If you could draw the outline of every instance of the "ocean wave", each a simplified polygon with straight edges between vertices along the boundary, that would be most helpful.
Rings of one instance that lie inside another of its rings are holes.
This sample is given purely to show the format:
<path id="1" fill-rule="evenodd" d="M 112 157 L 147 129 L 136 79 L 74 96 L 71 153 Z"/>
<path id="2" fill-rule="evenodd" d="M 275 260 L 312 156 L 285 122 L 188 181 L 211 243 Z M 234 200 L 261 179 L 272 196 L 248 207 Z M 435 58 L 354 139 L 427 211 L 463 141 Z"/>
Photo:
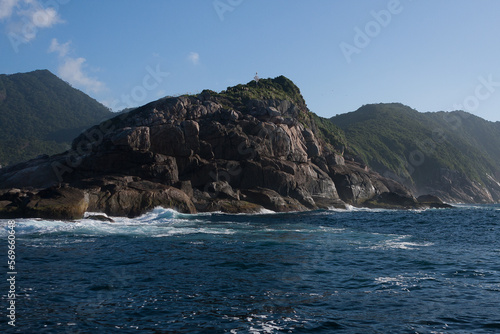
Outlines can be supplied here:
<path id="1" fill-rule="evenodd" d="M 477 210 L 488 210 L 499 211 L 500 209 L 500 205 L 498 204 L 476 204 L 458 203 L 453 203 L 455 204 L 450 204 L 460 209 Z"/>
<path id="2" fill-rule="evenodd" d="M 274 214 L 277 212 L 268 209 L 263 208 L 258 212 L 255 214 Z"/>
<path id="3" fill-rule="evenodd" d="M 280 214 L 280 212 L 278 212 L 263 208 L 262 207 L 259 211 L 250 213 L 246 212 L 242 213 L 228 213 L 220 211 L 210 212 L 204 213 L 202 214 L 209 215 L 218 215 L 237 216 L 250 216 L 267 215 Z M 294 212 L 290 212 L 288 213 L 292 213 Z M 198 215 L 200 214 L 195 214 Z"/>
<path id="4" fill-rule="evenodd" d="M 241 224 L 247 224 L 239 218 L 235 221 L 224 217 L 237 216 L 273 215 L 277 212 L 265 209 L 253 214 L 239 214 L 233 215 L 220 212 L 214 212 L 190 214 L 181 213 L 175 210 L 157 207 L 152 210 L 136 218 L 110 216 L 101 212 L 86 212 L 83 219 L 72 221 L 51 220 L 34 218 L 26 219 L 15 219 L 16 225 L 15 231 L 19 237 L 26 236 L 60 235 L 85 236 L 86 238 L 113 235 L 148 236 L 157 238 L 199 233 L 200 234 L 227 235 L 236 233 Z M 8 236 L 7 220 L 0 220 L 0 239 Z"/>
<path id="5" fill-rule="evenodd" d="M 437 279 L 435 277 L 427 274 L 423 274 L 417 273 L 417 274 L 408 276 L 404 275 L 390 276 L 386 276 L 376 277 L 374 280 L 376 285 L 383 289 L 392 289 L 395 287 L 402 290 L 407 291 L 408 289 L 417 287 L 422 284 L 422 282 L 430 280 L 432 281 Z"/>
<path id="6" fill-rule="evenodd" d="M 192 234 L 196 233 L 211 234 L 231 234 L 266 229 L 270 232 L 275 230 L 279 232 L 312 233 L 320 232 L 333 233 L 345 233 L 354 240 L 359 241 L 361 246 L 374 249 L 402 249 L 409 250 L 433 245 L 432 243 L 418 242 L 411 240 L 411 236 L 403 235 L 378 235 L 368 232 L 346 230 L 332 225 L 337 223 L 345 214 L 347 219 L 354 212 L 365 212 L 362 218 L 368 221 L 374 217 L 370 213 L 377 212 L 386 212 L 389 218 L 396 214 L 408 215 L 408 211 L 360 208 L 351 206 L 346 210 L 340 209 L 324 210 L 301 213 L 278 213 L 268 210 L 263 210 L 259 213 L 249 214 L 204 213 L 190 214 L 180 213 L 174 210 L 158 207 L 136 218 L 120 217 L 110 217 L 104 213 L 94 212 L 87 212 L 84 219 L 73 221 L 49 220 L 32 218 L 28 219 L 15 219 L 16 225 L 16 234 L 21 236 L 38 235 L 55 235 L 59 234 L 90 237 L 94 236 L 119 235 L 166 237 L 181 234 Z M 494 214 L 500 209 L 498 206 L 468 205 L 463 208 L 475 211 L 482 208 Z M 8 236 L 8 220 L 0 220 L 0 239 Z M 322 225 L 302 224 L 303 219 L 315 216 L 320 220 Z M 114 221 L 102 221 L 102 217 L 97 216 L 103 216 Z"/>
<path id="7" fill-rule="evenodd" d="M 433 243 L 429 242 L 417 242 L 407 240 L 413 237 L 410 235 L 396 235 L 392 234 L 388 235 L 372 233 L 372 237 L 366 239 L 367 242 L 371 243 L 371 245 L 363 245 L 362 248 L 367 248 L 375 250 L 383 249 L 382 250 L 391 249 L 395 249 L 410 250 L 417 249 L 423 247 L 428 247 L 434 245 Z M 371 239 L 380 239 L 378 240 L 369 240 Z"/>
<path id="8" fill-rule="evenodd" d="M 327 211 L 334 212 L 384 212 L 388 212 L 397 211 L 399 210 L 393 209 L 374 208 L 362 207 L 356 207 L 349 204 L 346 204 L 346 208 L 345 209 L 332 207 L 327 209 L 329 210 Z"/>
<path id="9" fill-rule="evenodd" d="M 405 240 L 412 236 L 403 235 L 401 236 L 397 236 L 396 238 L 383 241 L 371 247 L 373 249 L 397 249 L 410 250 L 418 248 L 431 246 L 434 244 L 430 242 L 413 242 Z"/>
<path id="10" fill-rule="evenodd" d="M 206 220 L 202 218 L 208 214 L 183 214 L 171 209 L 166 209 L 158 207 L 147 213 L 137 218 L 117 217 L 108 217 L 105 213 L 91 212 L 86 213 L 84 219 L 73 221 L 69 221 L 36 219 L 15 219 L 16 225 L 15 230 L 18 237 L 27 236 L 54 235 L 78 235 L 87 237 L 113 235 L 149 236 L 156 237 L 163 237 L 184 234 L 202 233 L 209 234 L 231 234 L 235 232 L 230 229 L 216 226 L 212 227 L 205 224 Z M 8 235 L 7 220 L 0 220 L 0 239 Z M 112 221 L 102 221 L 92 216 L 103 216 L 112 219 Z"/>

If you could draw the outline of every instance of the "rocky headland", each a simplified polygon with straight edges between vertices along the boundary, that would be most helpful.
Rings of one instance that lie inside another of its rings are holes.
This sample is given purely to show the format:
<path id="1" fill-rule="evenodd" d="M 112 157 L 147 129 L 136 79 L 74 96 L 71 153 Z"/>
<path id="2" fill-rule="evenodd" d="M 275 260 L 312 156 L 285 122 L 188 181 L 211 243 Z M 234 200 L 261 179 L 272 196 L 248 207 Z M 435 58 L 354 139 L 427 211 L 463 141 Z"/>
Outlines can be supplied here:
<path id="1" fill-rule="evenodd" d="M 415 198 L 411 191 L 396 181 L 382 176 L 345 153 L 346 143 L 322 123 L 308 109 L 298 89 L 290 80 L 282 76 L 232 87 L 221 93 L 206 90 L 197 95 L 161 99 L 106 121 L 85 131 L 74 140 L 71 149 L 59 155 L 44 156 L 0 170 L 0 218 L 31 217 L 58 219 L 79 219 L 87 212 L 103 212 L 109 215 L 134 217 L 160 206 L 188 213 L 219 211 L 231 213 L 252 213 L 265 209 L 281 212 L 336 208 L 344 208 L 348 205 L 405 209 L 435 207 L 448 207 L 436 197 Z"/>

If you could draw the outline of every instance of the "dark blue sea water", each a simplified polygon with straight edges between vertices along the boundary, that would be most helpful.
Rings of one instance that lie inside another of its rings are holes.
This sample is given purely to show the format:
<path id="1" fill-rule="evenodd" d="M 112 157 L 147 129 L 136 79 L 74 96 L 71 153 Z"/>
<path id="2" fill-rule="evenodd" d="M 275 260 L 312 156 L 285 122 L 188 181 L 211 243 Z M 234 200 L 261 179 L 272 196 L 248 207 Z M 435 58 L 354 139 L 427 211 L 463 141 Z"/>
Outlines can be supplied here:
<path id="1" fill-rule="evenodd" d="M 114 223 L 87 220 L 64 222 L 23 219 L 16 221 L 16 327 L 9 326 L 6 315 L 8 287 L 6 279 L 2 279 L 1 290 L 0 329 L 2 333 L 356 333 L 500 333 L 500 206 L 463 206 L 450 210 L 401 211 L 371 210 L 325 211 L 307 213 L 245 215 L 206 214 L 202 215 L 184 215 L 160 208 L 138 219 L 120 218 Z M 7 221 L 0 221 L 2 269 L 7 279 Z"/>

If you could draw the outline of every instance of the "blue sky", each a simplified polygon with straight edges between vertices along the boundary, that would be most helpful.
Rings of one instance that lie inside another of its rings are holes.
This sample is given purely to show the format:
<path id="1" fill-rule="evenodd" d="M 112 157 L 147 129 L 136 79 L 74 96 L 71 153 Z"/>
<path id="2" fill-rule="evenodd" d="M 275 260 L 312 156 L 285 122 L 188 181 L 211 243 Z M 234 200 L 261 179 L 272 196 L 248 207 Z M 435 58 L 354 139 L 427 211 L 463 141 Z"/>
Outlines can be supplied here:
<path id="1" fill-rule="evenodd" d="M 311 110 L 324 118 L 355 110 L 364 104 L 384 102 L 401 102 L 422 112 L 463 109 L 491 121 L 500 121 L 500 1 L 489 0 L 369 0 L 348 1 L 320 0 L 131 0 L 0 0 L 0 73 L 10 74 L 38 69 L 48 69 L 77 88 L 114 109 L 141 105 L 164 96 L 199 92 L 204 89 L 220 91 L 234 85 L 251 81 L 256 72 L 263 78 L 285 75 L 299 86 Z"/>

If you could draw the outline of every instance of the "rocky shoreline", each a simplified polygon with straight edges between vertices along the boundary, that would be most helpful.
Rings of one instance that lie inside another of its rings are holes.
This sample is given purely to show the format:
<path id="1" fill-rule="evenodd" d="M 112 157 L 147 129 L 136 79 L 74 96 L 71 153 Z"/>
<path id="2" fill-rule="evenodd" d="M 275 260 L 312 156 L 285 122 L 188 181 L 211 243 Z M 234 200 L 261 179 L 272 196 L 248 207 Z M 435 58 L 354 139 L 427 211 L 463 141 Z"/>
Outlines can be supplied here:
<path id="1" fill-rule="evenodd" d="M 33 217 L 56 219 L 80 219 L 86 211 L 106 213 L 111 216 L 136 217 L 158 206 L 188 213 L 219 211 L 231 213 L 251 213 L 267 209 L 278 212 L 299 211 L 346 207 L 346 205 L 405 209 L 437 207 L 449 207 L 434 196 L 418 200 L 406 187 L 373 171 L 343 154 L 343 150 L 336 148 L 325 140 L 310 114 L 297 87 L 285 77 L 261 80 L 257 88 L 250 83 L 231 88 L 223 94 L 205 91 L 198 95 L 161 99 L 88 129 L 73 141 L 71 150 L 55 156 L 45 156 L 0 170 L 0 218 Z"/>

